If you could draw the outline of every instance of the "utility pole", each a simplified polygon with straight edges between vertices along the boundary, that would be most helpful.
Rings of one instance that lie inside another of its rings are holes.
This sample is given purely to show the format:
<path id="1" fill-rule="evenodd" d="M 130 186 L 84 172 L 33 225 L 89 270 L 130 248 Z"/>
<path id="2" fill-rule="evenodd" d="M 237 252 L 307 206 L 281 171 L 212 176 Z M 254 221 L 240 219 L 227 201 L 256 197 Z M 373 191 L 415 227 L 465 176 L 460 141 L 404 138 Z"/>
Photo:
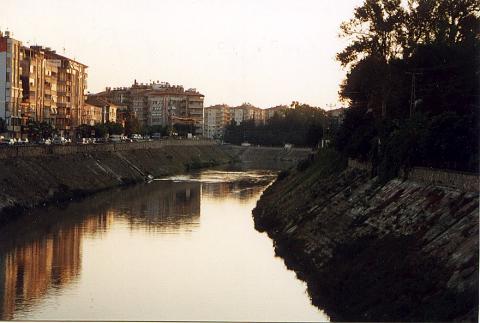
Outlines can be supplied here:
<path id="1" fill-rule="evenodd" d="M 405 73 L 412 76 L 411 88 L 410 107 L 410 118 L 412 117 L 415 109 L 416 95 L 416 75 L 420 75 L 423 73 L 417 72 L 407 72 Z"/>

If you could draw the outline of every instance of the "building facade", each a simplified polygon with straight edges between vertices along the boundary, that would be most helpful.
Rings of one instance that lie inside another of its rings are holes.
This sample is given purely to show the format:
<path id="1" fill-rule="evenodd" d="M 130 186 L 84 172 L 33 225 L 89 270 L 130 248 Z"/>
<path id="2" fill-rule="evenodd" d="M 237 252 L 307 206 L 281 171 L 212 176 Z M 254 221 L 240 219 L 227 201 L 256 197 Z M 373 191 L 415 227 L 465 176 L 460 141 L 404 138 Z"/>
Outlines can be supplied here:
<path id="1" fill-rule="evenodd" d="M 53 50 L 39 46 L 24 47 L 21 42 L 12 38 L 10 32 L 0 33 L 0 118 L 5 120 L 10 136 L 18 138 L 24 136 L 29 121 L 45 122 L 53 126 L 60 135 L 67 136 L 73 136 L 75 127 L 81 123 L 82 111 L 84 105 L 87 82 L 87 66 L 81 63 L 58 54 Z"/>
<path id="2" fill-rule="evenodd" d="M 0 32 L 0 117 L 4 120 L 7 131 L 11 132 L 14 137 L 20 137 L 21 131 L 22 105 L 23 91 L 21 78 L 22 72 L 21 62 L 22 60 L 22 43 L 10 37 L 11 34 L 8 31 L 4 34 Z"/>
<path id="3" fill-rule="evenodd" d="M 94 124 L 101 123 L 117 123 L 117 112 L 118 106 L 102 98 L 93 95 L 89 95 L 86 101 L 85 106 L 92 106 L 96 108 L 92 110 L 96 112 L 94 120 Z M 100 118 L 97 118 L 98 110 L 100 114 Z M 89 124 L 83 122 L 83 119 L 81 124 Z"/>
<path id="4" fill-rule="evenodd" d="M 231 121 L 232 116 L 230 106 L 223 104 L 219 105 L 211 106 L 205 108 L 205 137 L 213 139 L 219 139 L 223 138 L 225 128 Z"/>
<path id="5" fill-rule="evenodd" d="M 58 54 L 54 51 L 45 49 L 45 54 L 47 59 L 57 66 L 57 79 L 56 92 L 57 100 L 56 104 L 55 129 L 62 135 L 73 136 L 75 128 L 81 124 L 82 110 L 85 104 L 85 94 L 87 86 L 87 66 L 81 63 Z"/>
<path id="6" fill-rule="evenodd" d="M 234 107 L 232 108 L 233 112 L 232 113 L 233 119 L 237 125 L 240 125 L 243 121 L 254 120 L 256 124 L 263 124 L 265 120 L 264 110 L 260 108 L 254 106 L 248 103 L 244 103 L 240 106 Z"/>
<path id="7" fill-rule="evenodd" d="M 128 88 L 123 87 L 119 88 L 106 88 L 106 91 L 97 93 L 96 96 L 118 105 L 127 106 L 131 113 L 136 117 L 139 122 L 140 126 L 157 126 L 155 125 L 167 126 L 184 125 L 192 127 L 197 135 L 203 135 L 204 127 L 204 110 L 203 105 L 204 99 L 204 95 L 193 89 L 184 90 L 183 86 L 174 85 L 164 82 L 159 82 L 147 84 L 139 83 L 135 80 L 132 86 Z"/>
<path id="8" fill-rule="evenodd" d="M 88 103 L 88 101 L 86 102 L 84 106 L 82 113 L 81 124 L 92 126 L 102 123 L 103 113 L 102 108 Z"/>

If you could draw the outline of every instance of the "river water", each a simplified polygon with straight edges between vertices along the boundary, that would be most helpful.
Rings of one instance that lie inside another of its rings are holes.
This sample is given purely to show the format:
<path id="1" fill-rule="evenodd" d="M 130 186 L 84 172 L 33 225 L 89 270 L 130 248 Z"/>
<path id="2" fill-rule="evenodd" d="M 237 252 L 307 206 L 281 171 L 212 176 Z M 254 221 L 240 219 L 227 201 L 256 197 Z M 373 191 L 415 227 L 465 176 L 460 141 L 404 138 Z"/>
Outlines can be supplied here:
<path id="1" fill-rule="evenodd" d="M 302 321 L 325 321 L 329 319 L 323 312 L 312 305 L 306 290 L 306 284 L 296 278 L 295 273 L 286 268 L 282 259 L 275 257 L 272 242 L 266 234 L 255 231 L 251 212 L 262 192 L 275 177 L 272 172 L 264 171 L 227 172 L 210 170 L 195 174 L 173 177 L 103 193 L 62 207 L 42 208 L 0 229 L 0 318 L 6 320 L 130 320 Z"/>

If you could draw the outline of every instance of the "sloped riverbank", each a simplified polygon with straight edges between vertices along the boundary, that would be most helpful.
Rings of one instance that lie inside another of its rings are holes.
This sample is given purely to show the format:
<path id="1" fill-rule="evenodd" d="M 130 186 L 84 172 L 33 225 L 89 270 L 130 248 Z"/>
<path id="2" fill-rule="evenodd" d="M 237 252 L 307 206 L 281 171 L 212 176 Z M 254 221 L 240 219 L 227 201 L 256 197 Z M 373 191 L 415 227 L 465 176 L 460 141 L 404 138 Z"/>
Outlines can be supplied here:
<path id="1" fill-rule="evenodd" d="M 214 144 L 189 144 L 179 143 L 150 148 L 146 147 L 134 147 L 134 149 L 109 150 L 100 148 L 83 152 L 43 154 L 28 156 L 19 156 L 0 159 L 0 224 L 30 208 L 45 205 L 49 203 L 57 203 L 78 198 L 115 187 L 141 182 L 149 175 L 157 177 L 180 173 L 193 169 L 213 166 L 228 163 L 233 158 Z"/>
<path id="2" fill-rule="evenodd" d="M 267 232 L 274 241 L 277 254 L 283 257 L 288 266 L 307 282 L 314 303 L 325 310 L 332 320 L 353 321 L 419 321 L 478 320 L 478 192 L 472 192 L 410 180 L 395 179 L 383 184 L 371 179 L 367 171 L 345 167 L 347 163 L 333 152 L 325 152 L 314 164 L 304 170 L 281 174 L 276 182 L 265 191 L 253 212 L 257 230 Z"/>

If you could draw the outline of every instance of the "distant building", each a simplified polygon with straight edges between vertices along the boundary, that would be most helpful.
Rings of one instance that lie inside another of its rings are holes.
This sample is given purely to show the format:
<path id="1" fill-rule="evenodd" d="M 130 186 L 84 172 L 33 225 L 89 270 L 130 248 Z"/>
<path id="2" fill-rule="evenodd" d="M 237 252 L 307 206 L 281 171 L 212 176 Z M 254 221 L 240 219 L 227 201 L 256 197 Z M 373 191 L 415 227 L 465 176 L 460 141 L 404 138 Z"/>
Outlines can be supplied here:
<path id="1" fill-rule="evenodd" d="M 152 126 L 157 125 L 168 126 L 172 126 L 177 124 L 190 125 L 194 128 L 197 135 L 202 135 L 204 131 L 204 110 L 203 105 L 204 99 L 204 95 L 193 89 L 184 90 L 183 86 L 175 86 L 165 82 L 161 83 L 159 82 L 146 84 L 134 82 L 131 87 L 113 88 L 106 88 L 106 90 L 97 94 L 96 95 L 116 104 L 126 106 L 138 120 L 141 126 Z"/>
<path id="2" fill-rule="evenodd" d="M 326 111 L 326 113 L 330 118 L 334 119 L 334 122 L 338 125 L 342 124 L 345 117 L 346 108 L 337 108 L 339 109 L 330 110 Z"/>
<path id="3" fill-rule="evenodd" d="M 254 106 L 248 103 L 244 103 L 240 106 L 232 107 L 233 113 L 232 112 L 233 119 L 238 126 L 244 121 L 250 120 L 254 120 L 256 124 L 263 124 L 265 120 L 264 110 Z"/>
<path id="4" fill-rule="evenodd" d="M 101 115 L 100 122 L 95 123 L 117 123 L 117 112 L 118 106 L 104 99 L 97 97 L 93 95 L 87 96 L 86 104 L 95 107 L 100 111 Z M 93 121 L 98 121 L 96 117 Z"/>
<path id="5" fill-rule="evenodd" d="M 290 109 L 290 107 L 286 105 L 280 105 L 278 106 L 277 106 L 265 109 L 265 120 L 271 119 L 276 114 L 279 116 L 285 116 L 286 111 L 289 109 Z"/>
<path id="6" fill-rule="evenodd" d="M 224 134 L 225 128 L 231 121 L 231 110 L 229 106 L 224 104 L 212 106 L 205 108 L 205 136 L 208 138 L 222 138 Z"/>
<path id="7" fill-rule="evenodd" d="M 92 105 L 87 102 L 84 106 L 82 113 L 81 124 L 92 126 L 103 123 L 102 122 L 103 114 L 102 107 L 97 107 L 99 106 Z"/>

